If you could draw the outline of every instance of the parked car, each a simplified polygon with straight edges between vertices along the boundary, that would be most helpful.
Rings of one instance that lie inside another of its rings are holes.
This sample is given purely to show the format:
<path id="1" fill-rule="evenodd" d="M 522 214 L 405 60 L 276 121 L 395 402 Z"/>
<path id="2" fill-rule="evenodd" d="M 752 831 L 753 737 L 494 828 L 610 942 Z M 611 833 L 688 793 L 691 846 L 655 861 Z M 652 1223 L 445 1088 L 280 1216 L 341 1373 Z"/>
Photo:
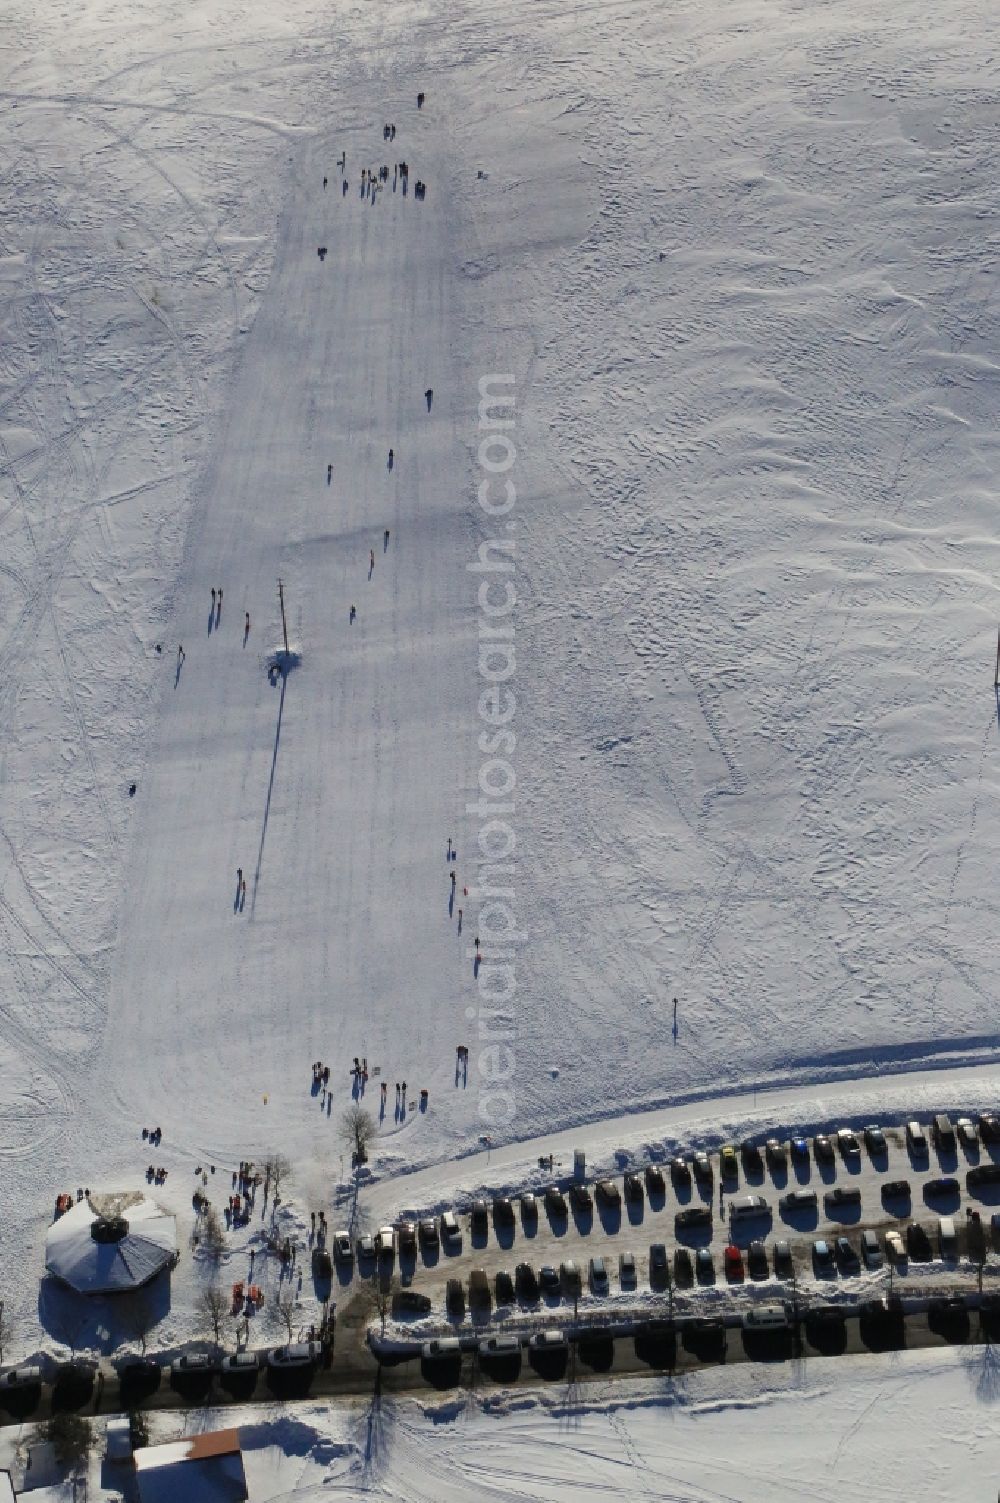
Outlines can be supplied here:
<path id="1" fill-rule="evenodd" d="M 685 1187 L 690 1187 L 692 1182 L 692 1173 L 690 1165 L 682 1157 L 676 1156 L 670 1160 L 670 1169 L 671 1177 L 675 1185 L 681 1185 Z"/>
<path id="2" fill-rule="evenodd" d="M 954 1221 L 952 1217 L 948 1216 L 939 1218 L 938 1229 L 940 1256 L 946 1260 L 955 1260 L 958 1255 L 958 1240 Z"/>
<path id="3" fill-rule="evenodd" d="M 860 1260 L 859 1255 L 847 1236 L 839 1236 L 835 1239 L 834 1250 L 836 1260 L 842 1271 L 847 1274 L 855 1274 L 860 1272 Z"/>
<path id="4" fill-rule="evenodd" d="M 884 1132 L 878 1124 L 868 1124 L 863 1131 L 864 1140 L 870 1156 L 873 1158 L 887 1155 L 887 1144 Z"/>
<path id="5" fill-rule="evenodd" d="M 592 1293 L 596 1296 L 602 1296 L 609 1293 L 609 1283 L 607 1271 L 603 1257 L 591 1257 L 589 1264 L 589 1286 Z"/>
<path id="6" fill-rule="evenodd" d="M 984 1114 L 979 1116 L 978 1121 L 979 1135 L 983 1143 L 1000 1142 L 1000 1117 L 992 1114 Z"/>
<path id="7" fill-rule="evenodd" d="M 926 1136 L 920 1123 L 914 1119 L 907 1122 L 906 1127 L 906 1139 L 908 1147 L 914 1156 L 923 1157 L 927 1155 L 928 1149 Z"/>
<path id="8" fill-rule="evenodd" d="M 742 1142 L 740 1151 L 744 1172 L 756 1174 L 762 1173 L 764 1168 L 763 1159 L 759 1146 L 750 1140 Z"/>
<path id="9" fill-rule="evenodd" d="M 395 1250 L 395 1230 L 390 1224 L 379 1229 L 375 1239 L 377 1251 L 380 1257 L 392 1257 Z"/>
<path id="10" fill-rule="evenodd" d="M 372 1261 L 376 1256 L 376 1247 L 374 1237 L 370 1234 L 362 1234 L 357 1241 L 357 1254 L 359 1261 Z"/>
<path id="11" fill-rule="evenodd" d="M 539 1296 L 539 1282 L 531 1264 L 522 1261 L 515 1269 L 515 1285 L 518 1295 L 527 1303 L 536 1303 Z"/>
<path id="12" fill-rule="evenodd" d="M 624 1176 L 624 1190 L 625 1198 L 631 1202 L 642 1202 L 644 1198 L 643 1182 L 641 1176 L 634 1172 L 629 1171 Z"/>
<path id="13" fill-rule="evenodd" d="M 738 1178 L 738 1161 L 735 1146 L 731 1144 L 726 1144 L 721 1147 L 719 1158 L 721 1179 L 728 1180 Z"/>
<path id="14" fill-rule="evenodd" d="M 503 1305 L 513 1304 L 515 1296 L 514 1282 L 508 1270 L 501 1270 L 496 1273 L 494 1280 L 494 1287 L 497 1305 Z"/>
<path id="15" fill-rule="evenodd" d="M 978 1135 L 975 1125 L 969 1117 L 960 1117 L 956 1124 L 956 1132 L 959 1143 L 966 1149 L 974 1149 L 978 1147 Z"/>
<path id="16" fill-rule="evenodd" d="M 567 1349 L 568 1343 L 566 1336 L 560 1329 L 548 1329 L 536 1332 L 529 1338 L 529 1346 L 532 1350 L 553 1351 L 563 1351 Z"/>
<path id="17" fill-rule="evenodd" d="M 465 1291 L 463 1283 L 460 1279 L 452 1277 L 447 1280 L 446 1289 L 446 1309 L 449 1316 L 456 1319 L 461 1319 L 465 1311 Z"/>
<path id="18" fill-rule="evenodd" d="M 400 1253 L 410 1253 L 415 1251 L 417 1231 L 416 1224 L 412 1221 L 407 1221 L 400 1222 L 397 1229 L 398 1246 Z"/>
<path id="19" fill-rule="evenodd" d="M 794 1272 L 794 1267 L 790 1243 L 785 1239 L 778 1239 L 774 1245 L 774 1268 L 775 1276 L 782 1279 L 791 1278 Z"/>
<path id="20" fill-rule="evenodd" d="M 840 1207 L 861 1205 L 861 1189 L 855 1186 L 837 1187 L 828 1191 L 824 1195 L 824 1201 L 826 1209 L 834 1209 Z"/>
<path id="21" fill-rule="evenodd" d="M 539 1285 L 542 1292 L 547 1295 L 558 1295 L 561 1291 L 561 1283 L 558 1270 L 553 1265 L 542 1265 L 539 1274 Z"/>
<path id="22" fill-rule="evenodd" d="M 744 1277 L 744 1266 L 742 1252 L 736 1244 L 728 1243 L 724 1251 L 724 1270 L 726 1278 L 730 1281 L 742 1281 Z"/>
<path id="23" fill-rule="evenodd" d="M 861 1252 L 866 1268 L 873 1271 L 881 1267 L 883 1263 L 883 1257 L 876 1233 L 870 1229 L 865 1229 L 861 1235 Z"/>
<path id="24" fill-rule="evenodd" d="M 811 1189 L 799 1189 L 785 1193 L 780 1197 L 779 1206 L 781 1210 L 805 1210 L 815 1208 L 818 1202 L 817 1190 Z"/>
<path id="25" fill-rule="evenodd" d="M 515 1225 L 515 1215 L 512 1201 L 506 1197 L 501 1197 L 493 1200 L 493 1218 L 495 1226 L 511 1227 Z"/>
<path id="26" fill-rule="evenodd" d="M 486 1271 L 481 1268 L 475 1268 L 470 1272 L 468 1281 L 469 1289 L 469 1301 L 470 1307 L 481 1309 L 489 1309 L 492 1299 L 490 1281 Z"/>
<path id="27" fill-rule="evenodd" d="M 947 1114 L 939 1113 L 934 1116 L 931 1126 L 931 1135 L 933 1143 L 939 1152 L 951 1152 L 955 1150 L 956 1144 L 955 1131 Z"/>
<path id="28" fill-rule="evenodd" d="M 42 1381 L 41 1368 L 32 1364 L 24 1364 L 8 1370 L 0 1376 L 0 1392 L 9 1392 L 30 1390 L 36 1388 L 40 1388 Z"/>
<path id="29" fill-rule="evenodd" d="M 678 1231 L 682 1229 L 706 1226 L 712 1226 L 712 1209 L 708 1206 L 691 1206 L 679 1211 L 675 1214 L 675 1226 Z"/>
<path id="30" fill-rule="evenodd" d="M 910 1222 L 906 1230 L 906 1239 L 908 1258 L 914 1262 L 926 1262 L 931 1261 L 933 1254 L 929 1237 L 926 1231 L 919 1223 Z"/>
<path id="31" fill-rule="evenodd" d="M 650 1286 L 655 1289 L 663 1286 L 666 1282 L 668 1271 L 668 1260 L 666 1246 L 662 1243 L 655 1243 L 650 1246 L 649 1269 Z"/>
<path id="32" fill-rule="evenodd" d="M 231 1353 L 223 1357 L 220 1364 L 220 1372 L 225 1376 L 235 1377 L 258 1372 L 260 1363 L 260 1353 L 250 1350 L 244 1350 L 235 1353 Z"/>
<path id="33" fill-rule="evenodd" d="M 763 1240 L 755 1239 L 749 1243 L 746 1260 L 747 1270 L 751 1279 L 761 1280 L 769 1278 L 770 1270 L 766 1246 Z"/>
<path id="34" fill-rule="evenodd" d="M 743 1330 L 755 1332 L 766 1332 L 787 1331 L 790 1326 L 789 1314 L 784 1305 L 775 1303 L 773 1304 L 759 1304 L 746 1311 L 742 1318 Z"/>
<path id="35" fill-rule="evenodd" d="M 550 1216 L 566 1217 L 567 1213 L 567 1204 L 565 1196 L 557 1186 L 551 1185 L 544 1191 L 544 1199 L 547 1210 Z"/>
<path id="36" fill-rule="evenodd" d="M 692 1258 L 688 1248 L 681 1246 L 675 1249 L 673 1260 L 674 1277 L 676 1282 L 681 1285 L 690 1285 L 693 1281 L 694 1275 Z"/>
<path id="37" fill-rule="evenodd" d="M 333 1241 L 333 1254 L 335 1261 L 339 1264 L 351 1264 L 354 1260 L 354 1251 L 352 1247 L 350 1235 L 346 1230 L 341 1230 L 335 1233 Z"/>
<path id="38" fill-rule="evenodd" d="M 848 1129 L 840 1129 L 837 1134 L 837 1144 L 846 1163 L 854 1163 L 860 1159 L 860 1145 L 854 1132 Z"/>
<path id="39" fill-rule="evenodd" d="M 569 1188 L 570 1199 L 575 1209 L 579 1212 L 587 1213 L 593 1210 L 593 1200 L 587 1185 L 575 1183 Z"/>
<path id="40" fill-rule="evenodd" d="M 702 1283 L 714 1283 L 716 1275 L 713 1255 L 709 1247 L 701 1247 L 696 1250 L 695 1257 L 695 1270 L 698 1281 Z"/>
<path id="41" fill-rule="evenodd" d="M 787 1150 L 785 1144 L 773 1137 L 767 1140 L 765 1147 L 766 1158 L 771 1167 L 785 1167 L 787 1163 Z"/>
<path id="42" fill-rule="evenodd" d="M 734 1224 L 744 1221 L 770 1218 L 771 1210 L 765 1197 L 760 1194 L 746 1194 L 733 1198 L 729 1203 L 729 1214 L 730 1222 Z"/>
<path id="43" fill-rule="evenodd" d="M 460 1339 L 455 1337 L 443 1337 L 432 1339 L 424 1343 L 421 1348 L 421 1357 L 425 1362 L 448 1361 L 460 1360 L 462 1348 Z"/>
<path id="44" fill-rule="evenodd" d="M 427 1248 L 435 1248 L 439 1246 L 439 1235 L 437 1225 L 433 1218 L 424 1218 L 418 1224 L 418 1236 L 422 1245 Z"/>
<path id="45" fill-rule="evenodd" d="M 806 1138 L 800 1136 L 792 1139 L 790 1143 L 790 1150 L 792 1161 L 800 1163 L 808 1163 L 809 1159 L 809 1151 L 808 1142 Z"/>
<path id="46" fill-rule="evenodd" d="M 637 1281 L 637 1271 L 634 1253 L 626 1249 L 619 1254 L 619 1282 L 622 1289 L 631 1289 L 636 1287 Z"/>
<path id="47" fill-rule="evenodd" d="M 960 1188 L 958 1179 L 952 1176 L 939 1176 L 926 1181 L 923 1188 L 924 1198 L 928 1201 L 932 1200 L 958 1197 L 960 1193 Z"/>
<path id="48" fill-rule="evenodd" d="M 474 1201 L 472 1207 L 470 1215 L 470 1228 L 473 1234 L 482 1235 L 488 1233 L 488 1208 L 485 1199 L 479 1198 Z"/>
<path id="49" fill-rule="evenodd" d="M 396 1290 L 392 1295 L 391 1306 L 393 1315 L 411 1314 L 422 1315 L 430 1313 L 432 1302 L 429 1296 L 408 1287 Z"/>
<path id="50" fill-rule="evenodd" d="M 596 1189 L 596 1195 L 599 1202 L 606 1207 L 615 1208 L 621 1207 L 621 1194 L 615 1181 L 607 1178 L 598 1182 Z"/>
<path id="51" fill-rule="evenodd" d="M 835 1152 L 830 1138 L 824 1134 L 814 1135 L 813 1146 L 814 1155 L 817 1163 L 835 1163 Z"/>
<path id="52" fill-rule="evenodd" d="M 578 1295 L 581 1290 L 582 1282 L 579 1267 L 573 1260 L 564 1260 L 560 1266 L 560 1279 L 563 1290 L 571 1297 Z"/>
<path id="53" fill-rule="evenodd" d="M 813 1242 L 812 1249 L 812 1257 L 814 1269 L 817 1273 L 826 1273 L 832 1271 L 834 1267 L 834 1255 L 832 1249 L 825 1239 L 818 1239 Z"/>
<path id="54" fill-rule="evenodd" d="M 322 1354 L 322 1347 L 320 1342 L 313 1340 L 287 1344 L 271 1350 L 267 1357 L 268 1366 L 275 1370 L 298 1370 L 315 1367 L 320 1361 Z"/>
<path id="55" fill-rule="evenodd" d="M 645 1169 L 645 1178 L 647 1193 L 661 1195 L 665 1194 L 665 1183 L 662 1171 L 657 1164 L 648 1164 Z"/>
<path id="56" fill-rule="evenodd" d="M 522 1224 L 537 1222 L 538 1208 L 536 1197 L 533 1192 L 524 1192 L 520 1198 Z"/>
<path id="57" fill-rule="evenodd" d="M 906 1260 L 906 1251 L 903 1239 L 897 1231 L 888 1231 L 885 1236 L 885 1247 L 886 1255 L 893 1263 L 898 1265 Z"/>
<path id="58" fill-rule="evenodd" d="M 453 1245 L 461 1240 L 461 1230 L 456 1216 L 453 1211 L 449 1210 L 441 1214 L 440 1221 L 441 1239 L 446 1244 Z"/>
<path id="59" fill-rule="evenodd" d="M 883 1204 L 894 1201 L 909 1200 L 911 1195 L 911 1189 L 909 1181 L 904 1179 L 885 1181 L 881 1187 L 881 1197 Z"/>
<path id="60" fill-rule="evenodd" d="M 708 1154 L 702 1150 L 693 1155 L 692 1166 L 695 1179 L 701 1184 L 712 1184 L 714 1179 L 714 1173 L 711 1161 Z"/>
<path id="61" fill-rule="evenodd" d="M 518 1335 L 511 1333 L 498 1333 L 481 1339 L 478 1348 L 480 1356 L 493 1357 L 511 1356 L 520 1352 L 520 1339 Z"/>

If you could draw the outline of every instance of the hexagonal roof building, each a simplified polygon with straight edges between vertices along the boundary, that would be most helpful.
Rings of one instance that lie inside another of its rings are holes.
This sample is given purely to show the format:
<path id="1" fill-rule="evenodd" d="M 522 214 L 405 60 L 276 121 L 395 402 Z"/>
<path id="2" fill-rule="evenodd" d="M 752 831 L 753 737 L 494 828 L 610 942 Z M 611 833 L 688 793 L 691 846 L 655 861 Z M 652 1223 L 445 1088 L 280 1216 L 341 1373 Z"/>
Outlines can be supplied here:
<path id="1" fill-rule="evenodd" d="M 175 1219 L 141 1191 L 91 1196 L 81 1199 L 52 1226 L 46 1238 L 46 1268 L 54 1276 L 80 1293 L 92 1295 L 124 1292 L 143 1286 L 174 1262 L 177 1248 Z"/>

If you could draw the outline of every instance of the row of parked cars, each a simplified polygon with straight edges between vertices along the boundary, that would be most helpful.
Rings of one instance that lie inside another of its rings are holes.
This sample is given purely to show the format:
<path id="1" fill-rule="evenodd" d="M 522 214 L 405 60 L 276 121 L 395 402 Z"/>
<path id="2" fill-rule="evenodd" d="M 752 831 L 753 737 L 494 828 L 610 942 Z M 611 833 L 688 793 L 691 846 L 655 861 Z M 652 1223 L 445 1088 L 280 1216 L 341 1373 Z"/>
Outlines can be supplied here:
<path id="1" fill-rule="evenodd" d="M 274 1374 L 315 1371 L 322 1358 L 322 1344 L 313 1340 L 288 1344 L 264 1351 L 243 1351 L 220 1356 L 199 1352 L 186 1353 L 171 1362 L 167 1370 L 172 1380 L 220 1377 L 236 1378 L 255 1374 L 265 1368 Z M 118 1377 L 123 1388 L 135 1385 L 152 1388 L 158 1384 L 164 1370 L 154 1357 L 126 1358 L 118 1367 Z M 40 1390 L 43 1385 L 43 1370 L 35 1364 L 23 1364 L 0 1374 L 0 1402 L 3 1394 L 28 1393 Z"/>
<path id="2" fill-rule="evenodd" d="M 537 1195 L 527 1191 L 519 1200 L 522 1225 L 537 1224 L 540 1201 L 550 1218 L 565 1219 L 571 1209 L 585 1216 L 597 1205 L 613 1212 L 625 1203 L 665 1197 L 667 1175 L 676 1187 L 714 1186 L 715 1168 L 710 1154 L 699 1150 L 688 1157 L 674 1156 L 663 1166 L 654 1162 L 624 1174 L 622 1188 L 611 1178 L 602 1179 L 592 1187 L 576 1181 L 565 1190 L 552 1184 Z M 719 1151 L 719 1172 L 724 1185 L 738 1182 L 741 1167 L 748 1178 L 798 1162 L 836 1163 L 838 1155 L 848 1164 L 860 1162 L 863 1144 L 873 1162 L 888 1158 L 886 1131 L 878 1124 L 868 1124 L 859 1133 L 849 1128 L 812 1137 L 794 1137 L 786 1142 L 773 1136 L 763 1143 L 724 1144 Z M 984 1114 L 976 1121 L 964 1116 L 953 1126 L 946 1114 L 938 1114 L 927 1129 L 916 1119 L 905 1123 L 905 1139 L 914 1160 L 927 1155 L 929 1140 L 942 1153 L 955 1151 L 959 1144 L 971 1153 L 983 1143 L 1000 1143 L 1000 1117 Z M 394 1235 L 401 1251 L 415 1250 L 417 1244 L 436 1248 L 440 1241 L 453 1247 L 461 1244 L 461 1226 L 454 1211 L 384 1229 L 374 1237 L 362 1237 L 358 1244 L 358 1255 L 372 1258 L 391 1251 Z M 502 1195 L 489 1204 L 484 1197 L 474 1200 L 468 1217 L 472 1236 L 487 1235 L 491 1218 L 497 1232 L 515 1228 L 518 1219 L 513 1199 Z M 1000 1182 L 1000 1164 L 988 1163 L 971 1166 L 966 1173 L 967 1188 Z M 677 1211 L 677 1228 L 711 1225 L 711 1207 L 696 1204 Z M 855 1187 L 827 1191 L 823 1199 L 828 1206 L 857 1204 L 861 1194 Z M 817 1203 L 815 1191 L 794 1189 L 778 1202 L 785 1209 Z M 924 1187 L 928 1197 L 952 1194 L 959 1184 L 953 1177 L 943 1176 Z M 340 1260 L 349 1262 L 353 1255 L 348 1233 L 337 1233 Z M 892 1181 L 885 1187 L 884 1196 L 895 1194 Z"/>

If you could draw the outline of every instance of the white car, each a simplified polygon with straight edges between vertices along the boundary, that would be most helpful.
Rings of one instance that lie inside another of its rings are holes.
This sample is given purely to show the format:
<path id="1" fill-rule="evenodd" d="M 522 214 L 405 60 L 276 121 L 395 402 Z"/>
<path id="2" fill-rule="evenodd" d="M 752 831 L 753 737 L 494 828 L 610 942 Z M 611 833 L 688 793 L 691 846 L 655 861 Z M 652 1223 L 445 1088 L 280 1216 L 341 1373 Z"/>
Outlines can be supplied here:
<path id="1" fill-rule="evenodd" d="M 554 1328 L 537 1332 L 530 1337 L 529 1346 L 532 1350 L 539 1350 L 552 1351 L 567 1350 L 568 1342 L 564 1333 L 560 1330 Z"/>
<path id="2" fill-rule="evenodd" d="M 378 1232 L 376 1238 L 376 1245 L 380 1256 L 391 1257 L 395 1249 L 395 1229 L 388 1225 L 382 1227 Z"/>
<path id="3" fill-rule="evenodd" d="M 236 1375 L 248 1372 L 256 1372 L 259 1368 L 259 1353 L 251 1350 L 245 1350 L 225 1356 L 221 1363 L 221 1370 L 223 1374 Z"/>
<path id="4" fill-rule="evenodd" d="M 885 1234 L 885 1249 L 887 1257 L 895 1264 L 903 1263 L 906 1259 L 906 1250 L 902 1238 L 898 1232 L 890 1231 Z"/>
<path id="5" fill-rule="evenodd" d="M 41 1386 L 42 1380 L 41 1368 L 31 1365 L 25 1365 L 9 1370 L 0 1376 L 0 1391 L 9 1391 L 21 1389 L 28 1389 Z"/>
<path id="6" fill-rule="evenodd" d="M 373 1260 L 376 1255 L 376 1250 L 374 1238 L 369 1234 L 365 1234 L 358 1238 L 357 1245 L 357 1254 L 359 1260 Z"/>
<path id="7" fill-rule="evenodd" d="M 497 1334 L 481 1340 L 479 1344 L 480 1355 L 491 1356 L 512 1355 L 520 1351 L 520 1338 L 513 1334 Z"/>
<path id="8" fill-rule="evenodd" d="M 333 1253 L 335 1261 L 339 1263 L 351 1263 L 354 1259 L 354 1254 L 349 1233 L 344 1229 L 335 1234 L 333 1242 Z"/>
<path id="9" fill-rule="evenodd" d="M 451 1360 L 461 1355 L 461 1341 L 457 1338 L 436 1338 L 423 1343 L 421 1350 L 421 1355 L 424 1361 L 445 1360 Z"/>
<path id="10" fill-rule="evenodd" d="M 956 1124 L 956 1129 L 959 1142 L 967 1148 L 974 1148 L 978 1146 L 978 1137 L 975 1125 L 969 1117 L 961 1117 Z"/>
<path id="11" fill-rule="evenodd" d="M 630 1251 L 623 1251 L 619 1257 L 619 1281 L 622 1289 L 636 1287 L 637 1279 L 636 1261 L 634 1254 Z"/>
<path id="12" fill-rule="evenodd" d="M 176 1359 L 170 1364 L 171 1375 L 200 1374 L 211 1374 L 216 1372 L 218 1365 L 216 1360 L 207 1353 L 187 1353 Z"/>
<path id="13" fill-rule="evenodd" d="M 441 1237 L 446 1243 L 453 1244 L 461 1240 L 461 1230 L 454 1211 L 444 1211 L 440 1219 Z"/>
<path id="14" fill-rule="evenodd" d="M 297 1369 L 316 1367 L 322 1354 L 321 1344 L 315 1340 L 285 1345 L 270 1351 L 267 1359 L 269 1367 L 280 1370 Z"/>

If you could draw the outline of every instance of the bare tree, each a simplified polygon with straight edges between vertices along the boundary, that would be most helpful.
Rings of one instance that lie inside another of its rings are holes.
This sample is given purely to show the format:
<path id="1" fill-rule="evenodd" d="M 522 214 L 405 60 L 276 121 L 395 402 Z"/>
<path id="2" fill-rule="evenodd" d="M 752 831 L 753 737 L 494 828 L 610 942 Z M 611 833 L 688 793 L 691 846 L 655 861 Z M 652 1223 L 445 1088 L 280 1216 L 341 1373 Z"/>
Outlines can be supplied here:
<path id="1" fill-rule="evenodd" d="M 78 1413 L 62 1411 L 51 1415 L 45 1426 L 45 1437 L 51 1444 L 59 1462 L 70 1469 L 75 1476 L 82 1469 L 91 1446 L 92 1436 L 89 1422 Z"/>
<path id="2" fill-rule="evenodd" d="M 199 1312 L 206 1327 L 210 1329 L 217 1345 L 222 1345 L 222 1330 L 224 1321 L 231 1311 L 231 1300 L 224 1288 L 215 1282 L 205 1286 L 201 1292 L 198 1304 Z"/>
<path id="3" fill-rule="evenodd" d="M 209 1256 L 216 1261 L 220 1258 L 225 1246 L 225 1230 L 218 1211 L 212 1204 L 206 1204 L 199 1221 L 199 1241 Z"/>
<path id="4" fill-rule="evenodd" d="M 367 1151 L 377 1134 L 377 1126 L 374 1118 L 367 1109 L 356 1103 L 346 1109 L 340 1120 L 340 1132 L 342 1140 L 351 1152 L 356 1166 L 366 1162 L 368 1155 Z"/>
<path id="5" fill-rule="evenodd" d="M 278 1312 L 285 1326 L 289 1343 L 292 1340 L 295 1320 L 296 1304 L 296 1298 L 294 1292 L 290 1289 L 286 1289 L 278 1298 Z"/>
<path id="6" fill-rule="evenodd" d="M 0 1299 L 0 1363 L 3 1362 L 5 1345 L 13 1338 L 14 1331 L 12 1318 L 7 1309 L 4 1301 Z"/>
<path id="7" fill-rule="evenodd" d="M 141 1289 L 133 1290 L 119 1298 L 118 1306 L 122 1312 L 123 1326 L 128 1336 L 139 1343 L 142 1355 L 145 1356 L 149 1333 L 155 1323 L 154 1313 L 147 1292 Z"/>

